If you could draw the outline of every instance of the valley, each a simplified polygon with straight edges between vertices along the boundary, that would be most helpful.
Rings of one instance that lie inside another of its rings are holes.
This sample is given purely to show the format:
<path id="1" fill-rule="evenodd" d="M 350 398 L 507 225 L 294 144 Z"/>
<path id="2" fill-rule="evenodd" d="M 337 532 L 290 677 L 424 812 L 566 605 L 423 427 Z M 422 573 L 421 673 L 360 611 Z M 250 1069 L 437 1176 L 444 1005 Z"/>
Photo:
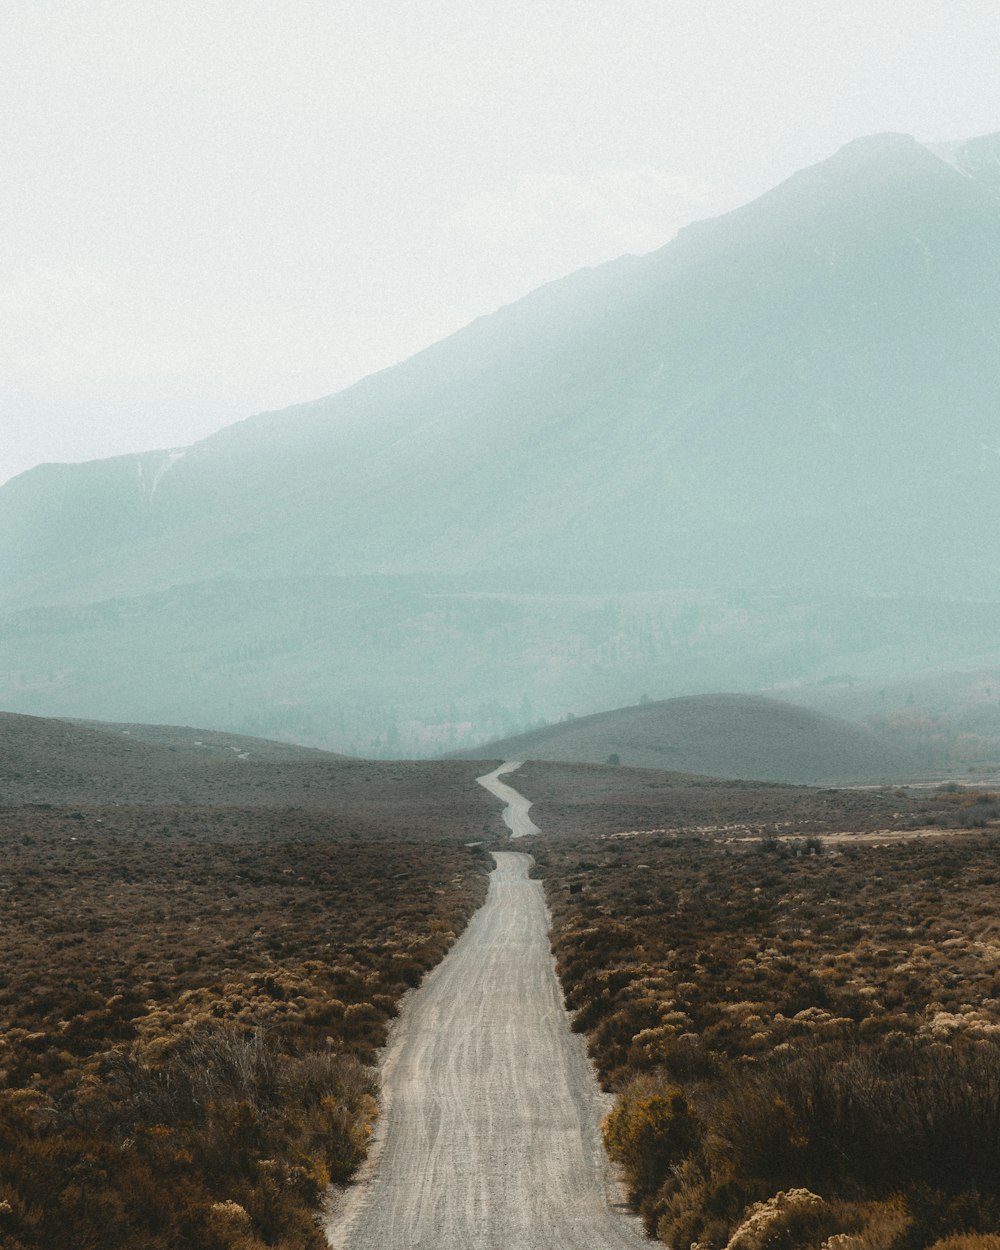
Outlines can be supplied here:
<path id="1" fill-rule="evenodd" d="M 920 1188 L 953 1125 L 949 1082 L 975 1083 L 999 1023 L 993 882 L 1000 795 L 955 787 L 820 789 L 554 761 L 498 766 L 500 797 L 485 790 L 481 762 L 367 763 L 270 743 L 172 727 L 79 725 L 6 717 L 0 760 L 30 774 L 32 801 L 9 794 L 0 809 L 0 891 L 0 1231 L 11 1250 L 55 1250 L 66 1243 L 229 1250 L 322 1246 L 321 1206 L 333 1246 L 436 1244 L 536 1245 L 539 1226 L 580 1247 L 642 1244 L 607 1201 L 598 1099 L 580 1033 L 607 1093 L 603 1138 L 651 1235 L 695 1237 L 720 1250 L 752 1203 L 803 1185 L 820 1194 L 822 1205 L 791 1221 L 800 1248 L 842 1231 L 874 1250 L 905 1249 L 908 1236 L 997 1227 L 985 1181 L 973 1210 L 961 1155 L 933 1197 Z M 824 1134 L 846 1131 L 835 1116 L 819 1130 L 807 1117 L 816 1098 L 848 1100 L 862 1078 L 906 1109 L 929 1064 L 941 1074 L 931 1125 L 880 1171 L 881 1143 L 913 1128 L 879 1110 L 866 1151 L 831 1170 Z M 755 1119 L 736 1138 L 730 1090 L 737 1079 Z M 502 805 L 531 803 L 531 826 L 502 820 Z M 800 1118 L 770 1124 L 766 1109 L 777 1096 Z M 365 1158 L 374 1133 L 378 1145 L 356 1188 L 342 1188 Z M 754 1155 L 750 1145 L 766 1130 L 779 1154 Z M 193 799 L 206 769 L 218 800 Z M 560 984 L 553 977 L 546 933 L 549 919 Z M 100 802 L 97 779 L 122 796 Z"/>
<path id="2" fill-rule="evenodd" d="M 578 270 L 335 394 L 242 419 L 190 444 L 70 464 L 42 464 L 0 485 L 0 1245 L 1 1250 L 615 1250 L 655 1243 L 692 1250 L 997 1250 L 1000 1245 L 1000 466 L 995 422 L 1000 384 L 1000 134 L 944 146 L 886 132 L 855 140 L 731 212 L 685 227 L 660 250 Z"/>

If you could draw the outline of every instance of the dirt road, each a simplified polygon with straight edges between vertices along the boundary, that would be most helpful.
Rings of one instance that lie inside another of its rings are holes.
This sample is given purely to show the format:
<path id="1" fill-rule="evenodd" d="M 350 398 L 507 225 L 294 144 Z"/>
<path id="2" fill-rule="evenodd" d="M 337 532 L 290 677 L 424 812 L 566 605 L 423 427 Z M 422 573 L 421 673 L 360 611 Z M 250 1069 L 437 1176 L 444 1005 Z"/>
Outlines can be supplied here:
<path id="1" fill-rule="evenodd" d="M 521 761 L 510 761 L 503 764 L 491 773 L 477 778 L 478 783 L 506 804 L 502 814 L 504 822 L 511 831 L 511 838 L 517 838 L 541 832 L 528 816 L 532 803 L 516 791 L 499 780 L 500 776 L 510 773 L 521 767 Z"/>
<path id="2" fill-rule="evenodd" d="M 634 1250 L 648 1245 L 635 1221 L 609 1206 L 611 1187 L 599 1137 L 600 1095 L 580 1037 L 570 1032 L 547 941 L 548 919 L 540 882 L 527 879 L 531 858 L 518 852 L 497 853 L 488 898 L 452 950 L 406 1005 L 384 1065 L 384 1111 L 374 1165 L 349 1196 L 347 1208 L 327 1230 L 331 1246 L 355 1250 Z"/>

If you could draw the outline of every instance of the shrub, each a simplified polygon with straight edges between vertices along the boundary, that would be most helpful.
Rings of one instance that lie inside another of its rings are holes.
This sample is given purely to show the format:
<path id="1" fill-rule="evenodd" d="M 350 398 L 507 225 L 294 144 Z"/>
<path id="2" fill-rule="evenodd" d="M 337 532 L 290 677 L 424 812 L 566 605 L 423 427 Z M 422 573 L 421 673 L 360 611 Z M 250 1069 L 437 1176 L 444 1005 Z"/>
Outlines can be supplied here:
<path id="1" fill-rule="evenodd" d="M 681 1161 L 697 1147 L 702 1135 L 701 1125 L 681 1089 L 650 1076 L 642 1076 L 633 1081 L 621 1094 L 615 1107 L 605 1119 L 603 1130 L 604 1143 L 610 1157 L 623 1168 L 632 1200 L 640 1205 L 656 1191 L 670 1168 Z"/>
<path id="2" fill-rule="evenodd" d="M 780 1192 L 765 1202 L 756 1203 L 748 1210 L 739 1226 L 730 1238 L 726 1250 L 798 1250 L 801 1246 L 817 1241 L 830 1216 L 829 1208 L 822 1198 L 804 1188 Z"/>

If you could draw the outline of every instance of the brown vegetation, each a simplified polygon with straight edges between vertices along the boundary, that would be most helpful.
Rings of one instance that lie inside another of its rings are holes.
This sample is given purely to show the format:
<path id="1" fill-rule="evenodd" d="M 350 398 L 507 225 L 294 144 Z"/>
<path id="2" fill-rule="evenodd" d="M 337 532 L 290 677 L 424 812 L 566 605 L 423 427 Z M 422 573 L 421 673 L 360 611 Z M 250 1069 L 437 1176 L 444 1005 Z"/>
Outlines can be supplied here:
<path id="1" fill-rule="evenodd" d="M 741 792 L 749 800 L 743 820 L 733 821 L 737 791 L 702 789 L 701 812 L 693 785 L 655 792 L 653 779 L 632 801 L 633 829 L 547 837 L 531 847 L 546 878 L 559 971 L 577 1029 L 586 1033 L 602 1082 L 619 1095 L 604 1135 L 650 1231 L 671 1246 L 738 1247 L 751 1244 L 793 1250 L 917 1250 L 948 1236 L 984 1246 L 1000 1229 L 1000 873 L 996 833 L 988 827 L 996 796 L 952 791 L 914 797 L 895 792 L 828 794 L 765 787 Z M 597 778 L 575 805 L 554 779 L 552 794 L 522 778 L 540 822 L 570 823 L 574 809 L 593 828 L 611 815 L 612 780 Z M 905 837 L 907 826 L 962 825 L 966 813 L 985 813 L 987 829 Z M 802 1192 L 815 1197 L 793 1211 L 775 1196 Z M 833 837 L 840 803 L 840 829 L 870 830 L 863 839 Z"/>
<path id="2" fill-rule="evenodd" d="M 377 842 L 349 830 L 349 813 L 206 808 L 0 809 L 0 1241 L 5 1250 L 130 1249 L 250 1250 L 323 1245 L 313 1213 L 329 1179 L 345 1179 L 362 1156 L 377 1107 L 370 1066 L 403 992 L 439 960 L 485 894 L 484 853 L 434 835 L 425 813 L 397 811 Z M 464 824 L 478 820 L 475 787 L 470 786 Z"/>

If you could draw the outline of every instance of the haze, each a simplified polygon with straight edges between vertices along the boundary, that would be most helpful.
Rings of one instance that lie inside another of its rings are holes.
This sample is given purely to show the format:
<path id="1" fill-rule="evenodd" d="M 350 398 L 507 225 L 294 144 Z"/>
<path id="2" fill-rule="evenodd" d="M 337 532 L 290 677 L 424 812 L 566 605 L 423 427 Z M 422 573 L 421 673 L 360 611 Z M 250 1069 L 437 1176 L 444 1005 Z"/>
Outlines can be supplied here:
<path id="1" fill-rule="evenodd" d="M 970 137 L 997 128 L 995 71 L 1000 11 L 986 0 L 957 4 L 761 3 L 553 0 L 543 6 L 470 0 L 418 4 L 151 2 L 55 3 L 9 4 L 0 18 L 3 197 L 0 481 L 42 461 L 83 459 L 148 448 L 184 445 L 252 412 L 328 394 L 555 277 L 625 252 L 651 251 L 683 225 L 742 203 L 857 136 L 892 129 L 930 140 Z"/>

